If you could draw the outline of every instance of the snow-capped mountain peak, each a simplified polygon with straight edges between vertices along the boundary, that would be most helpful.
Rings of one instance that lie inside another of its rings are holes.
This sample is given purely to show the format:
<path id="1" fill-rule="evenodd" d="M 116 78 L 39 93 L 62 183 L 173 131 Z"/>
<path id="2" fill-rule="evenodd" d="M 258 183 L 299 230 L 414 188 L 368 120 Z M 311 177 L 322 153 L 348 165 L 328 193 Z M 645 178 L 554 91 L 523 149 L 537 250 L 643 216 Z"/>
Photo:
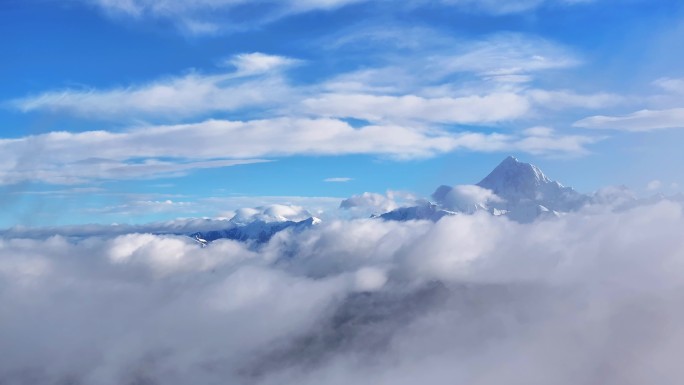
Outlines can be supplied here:
<path id="1" fill-rule="evenodd" d="M 435 220 L 442 216 L 457 213 L 472 214 L 483 210 L 494 215 L 503 215 L 520 222 L 529 222 L 539 217 L 557 216 L 561 213 L 579 209 L 591 198 L 548 178 L 537 166 L 522 162 L 509 155 L 498 166 L 476 185 L 441 186 L 431 195 L 435 202 L 433 206 L 427 205 L 411 208 L 402 208 L 380 216 L 386 219 L 406 218 Z"/>
<path id="2" fill-rule="evenodd" d="M 511 155 L 505 159 L 488 175 L 476 185 L 490 190 L 495 194 L 505 199 L 511 198 L 518 199 L 524 198 L 535 199 L 541 187 L 551 185 L 556 188 L 560 188 L 564 187 L 560 183 L 552 181 L 537 167 L 528 163 L 521 162 Z"/>
<path id="3" fill-rule="evenodd" d="M 517 206 L 540 205 L 552 211 L 565 212 L 577 209 L 587 202 L 588 197 L 547 177 L 539 168 L 531 164 L 522 162 L 513 157 L 509 156 L 500 163 L 490 174 L 476 185 L 489 190 L 505 201 L 501 208 L 509 210 L 515 210 Z"/>
<path id="4" fill-rule="evenodd" d="M 270 238 L 278 232 L 288 229 L 295 231 L 301 231 L 321 223 L 321 219 L 313 216 L 302 207 L 289 205 L 270 205 L 254 208 L 240 208 L 227 223 L 226 227 L 220 229 L 205 231 L 201 231 L 189 234 L 204 247 L 216 239 L 229 239 L 243 241 L 255 241 L 259 243 L 267 242 Z"/>

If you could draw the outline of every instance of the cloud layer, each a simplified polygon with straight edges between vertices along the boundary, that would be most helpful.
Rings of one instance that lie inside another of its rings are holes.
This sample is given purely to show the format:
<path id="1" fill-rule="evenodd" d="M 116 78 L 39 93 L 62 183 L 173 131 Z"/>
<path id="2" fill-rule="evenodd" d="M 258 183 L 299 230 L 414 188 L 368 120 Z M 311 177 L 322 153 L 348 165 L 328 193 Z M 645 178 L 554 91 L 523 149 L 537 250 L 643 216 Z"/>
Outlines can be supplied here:
<path id="1" fill-rule="evenodd" d="M 126 383 L 181 384 L 198 381 L 203 383 L 306 384 L 322 383 L 410 384 L 420 380 L 438 384 L 459 381 L 482 384 L 499 384 L 514 378 L 519 384 L 575 383 L 638 384 L 657 377 L 660 383 L 676 383 L 683 373 L 677 359 L 681 354 L 684 313 L 680 310 L 684 216 L 681 205 L 666 201 L 621 212 L 581 212 L 550 221 L 522 225 L 487 215 L 446 217 L 438 222 L 385 222 L 378 220 L 333 221 L 300 233 L 282 232 L 260 248 L 225 240 L 201 249 L 188 237 L 133 234 L 79 238 L 53 237 L 34 239 L 4 237 L 0 241 L 0 342 L 8 353 L 0 363 L 0 381 L 10 383 L 72 382 L 97 385 Z"/>

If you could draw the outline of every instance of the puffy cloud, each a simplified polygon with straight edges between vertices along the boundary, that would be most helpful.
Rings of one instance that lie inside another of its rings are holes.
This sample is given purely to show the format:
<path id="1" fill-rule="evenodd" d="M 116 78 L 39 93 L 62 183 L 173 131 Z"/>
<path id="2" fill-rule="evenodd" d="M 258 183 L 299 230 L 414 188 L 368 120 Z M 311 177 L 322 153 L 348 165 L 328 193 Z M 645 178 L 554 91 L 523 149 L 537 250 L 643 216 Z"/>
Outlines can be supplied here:
<path id="1" fill-rule="evenodd" d="M 453 187 L 441 186 L 433 195 L 433 199 L 445 208 L 451 210 L 462 212 L 473 212 L 478 210 L 478 208 L 486 208 L 488 203 L 493 203 L 502 202 L 502 199 L 495 194 L 490 190 L 474 185 L 458 185 Z"/>
<path id="2" fill-rule="evenodd" d="M 681 204 L 665 201 L 618 212 L 603 211 L 581 212 L 546 221 L 520 224 L 488 215 L 446 217 L 436 223 L 424 221 L 392 222 L 371 219 L 327 222 L 303 232 L 281 232 L 260 248 L 222 239 L 202 249 L 187 237 L 134 234 L 95 237 L 27 239 L 6 237 L 0 238 L 0 338 L 7 353 L 0 362 L 0 381 L 10 383 L 76 382 L 98 385 L 136 382 L 180 384 L 196 381 L 206 383 L 305 384 L 321 383 L 410 384 L 420 379 L 434 383 L 499 384 L 514 377 L 521 383 L 643 383 L 657 377 L 662 383 L 676 383 L 684 373 L 679 363 L 684 339 L 681 285 L 684 214 Z"/>
<path id="3" fill-rule="evenodd" d="M 348 210 L 359 216 L 367 216 L 373 214 L 381 214 L 395 209 L 401 205 L 409 202 L 413 202 L 416 198 L 411 194 L 392 191 L 389 191 L 385 194 L 381 194 L 369 192 L 365 192 L 361 194 L 354 195 L 341 201 L 339 207 L 344 210 Z"/>
<path id="4" fill-rule="evenodd" d="M 302 207 L 299 206 L 276 204 L 253 208 L 243 208 L 236 210 L 235 215 L 231 220 L 232 222 L 241 223 L 246 223 L 258 220 L 260 221 L 271 222 L 275 221 L 279 222 L 286 221 L 301 221 L 312 216 L 311 213 Z"/>

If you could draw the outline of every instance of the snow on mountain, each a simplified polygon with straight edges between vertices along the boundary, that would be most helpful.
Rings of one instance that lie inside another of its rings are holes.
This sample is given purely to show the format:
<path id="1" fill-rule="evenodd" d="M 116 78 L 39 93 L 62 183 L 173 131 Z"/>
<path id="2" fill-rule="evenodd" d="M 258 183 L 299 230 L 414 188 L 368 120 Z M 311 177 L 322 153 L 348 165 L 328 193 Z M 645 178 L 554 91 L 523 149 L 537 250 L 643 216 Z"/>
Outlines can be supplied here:
<path id="1" fill-rule="evenodd" d="M 437 221 L 445 216 L 457 214 L 455 212 L 444 209 L 433 203 L 425 201 L 416 206 L 399 208 L 378 216 L 377 217 L 387 220 L 399 221 L 418 220 L 426 220 Z"/>
<path id="2" fill-rule="evenodd" d="M 229 239 L 241 241 L 248 241 L 252 240 L 261 243 L 267 241 L 278 232 L 290 228 L 296 231 L 300 231 L 320 223 L 320 219 L 312 216 L 309 212 L 299 206 L 279 205 L 270 205 L 256 208 L 245 208 L 237 210 L 236 214 L 228 221 L 228 226 L 218 230 L 203 231 L 190 234 L 191 238 L 200 239 L 207 242 L 197 241 L 203 244 L 219 239 Z"/>
<path id="3" fill-rule="evenodd" d="M 285 222 L 289 221 L 298 222 L 312 217 L 311 213 L 302 207 L 299 206 L 276 204 L 252 208 L 242 208 L 236 211 L 234 216 L 230 220 L 230 222 L 239 225 L 247 225 L 255 221 L 270 222 Z"/>
<path id="4" fill-rule="evenodd" d="M 476 185 L 439 186 L 432 195 L 434 202 L 412 207 L 399 208 L 379 217 L 389 220 L 401 220 L 422 219 L 435 221 L 446 215 L 471 214 L 482 211 L 495 215 L 504 215 L 513 220 L 524 223 L 530 222 L 536 219 L 554 217 L 566 212 L 577 210 L 591 201 L 590 197 L 550 179 L 538 168 L 532 164 L 521 162 L 510 155 L 505 159 L 488 175 Z"/>
<path id="5" fill-rule="evenodd" d="M 562 212 L 577 210 L 589 201 L 589 197 L 576 191 L 570 187 L 566 187 L 558 182 L 550 180 L 540 169 L 531 164 L 518 161 L 515 157 L 510 156 L 505 159 L 487 176 L 476 185 L 489 190 L 505 201 L 501 208 L 509 210 L 516 210 L 520 205 L 527 206 L 536 204 L 553 211 Z"/>

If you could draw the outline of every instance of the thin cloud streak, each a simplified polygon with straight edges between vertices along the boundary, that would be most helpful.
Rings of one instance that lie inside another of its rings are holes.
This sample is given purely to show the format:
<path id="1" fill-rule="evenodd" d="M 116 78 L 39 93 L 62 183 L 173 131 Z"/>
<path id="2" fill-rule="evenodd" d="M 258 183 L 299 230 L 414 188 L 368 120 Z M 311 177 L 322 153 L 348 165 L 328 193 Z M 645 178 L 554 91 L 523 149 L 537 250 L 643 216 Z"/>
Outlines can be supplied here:
<path id="1" fill-rule="evenodd" d="M 684 108 L 674 108 L 665 110 L 642 110 L 629 114 L 621 116 L 606 116 L 598 115 L 585 118 L 574 123 L 573 126 L 583 128 L 638 132 L 644 132 L 663 129 L 676 128 L 684 128 Z"/>
<path id="2" fill-rule="evenodd" d="M 536 154 L 560 154 L 577 155 L 585 152 L 585 146 L 601 139 L 588 136 L 557 134 L 553 132 L 513 134 L 458 132 L 411 126 L 389 125 L 367 125 L 356 129 L 344 121 L 333 119 L 281 119 L 242 121 L 209 120 L 194 124 L 138 127 L 123 132 L 89 131 L 79 133 L 55 132 L 0 141 L 0 184 L 14 184 L 26 181 L 39 181 L 55 184 L 76 184 L 98 179 L 134 179 L 183 174 L 195 169 L 223 167 L 268 162 L 262 157 L 283 157 L 299 155 L 325 155 L 329 156 L 359 154 L 383 156 L 398 160 L 425 158 L 456 150 L 491 152 L 521 151 Z"/>

